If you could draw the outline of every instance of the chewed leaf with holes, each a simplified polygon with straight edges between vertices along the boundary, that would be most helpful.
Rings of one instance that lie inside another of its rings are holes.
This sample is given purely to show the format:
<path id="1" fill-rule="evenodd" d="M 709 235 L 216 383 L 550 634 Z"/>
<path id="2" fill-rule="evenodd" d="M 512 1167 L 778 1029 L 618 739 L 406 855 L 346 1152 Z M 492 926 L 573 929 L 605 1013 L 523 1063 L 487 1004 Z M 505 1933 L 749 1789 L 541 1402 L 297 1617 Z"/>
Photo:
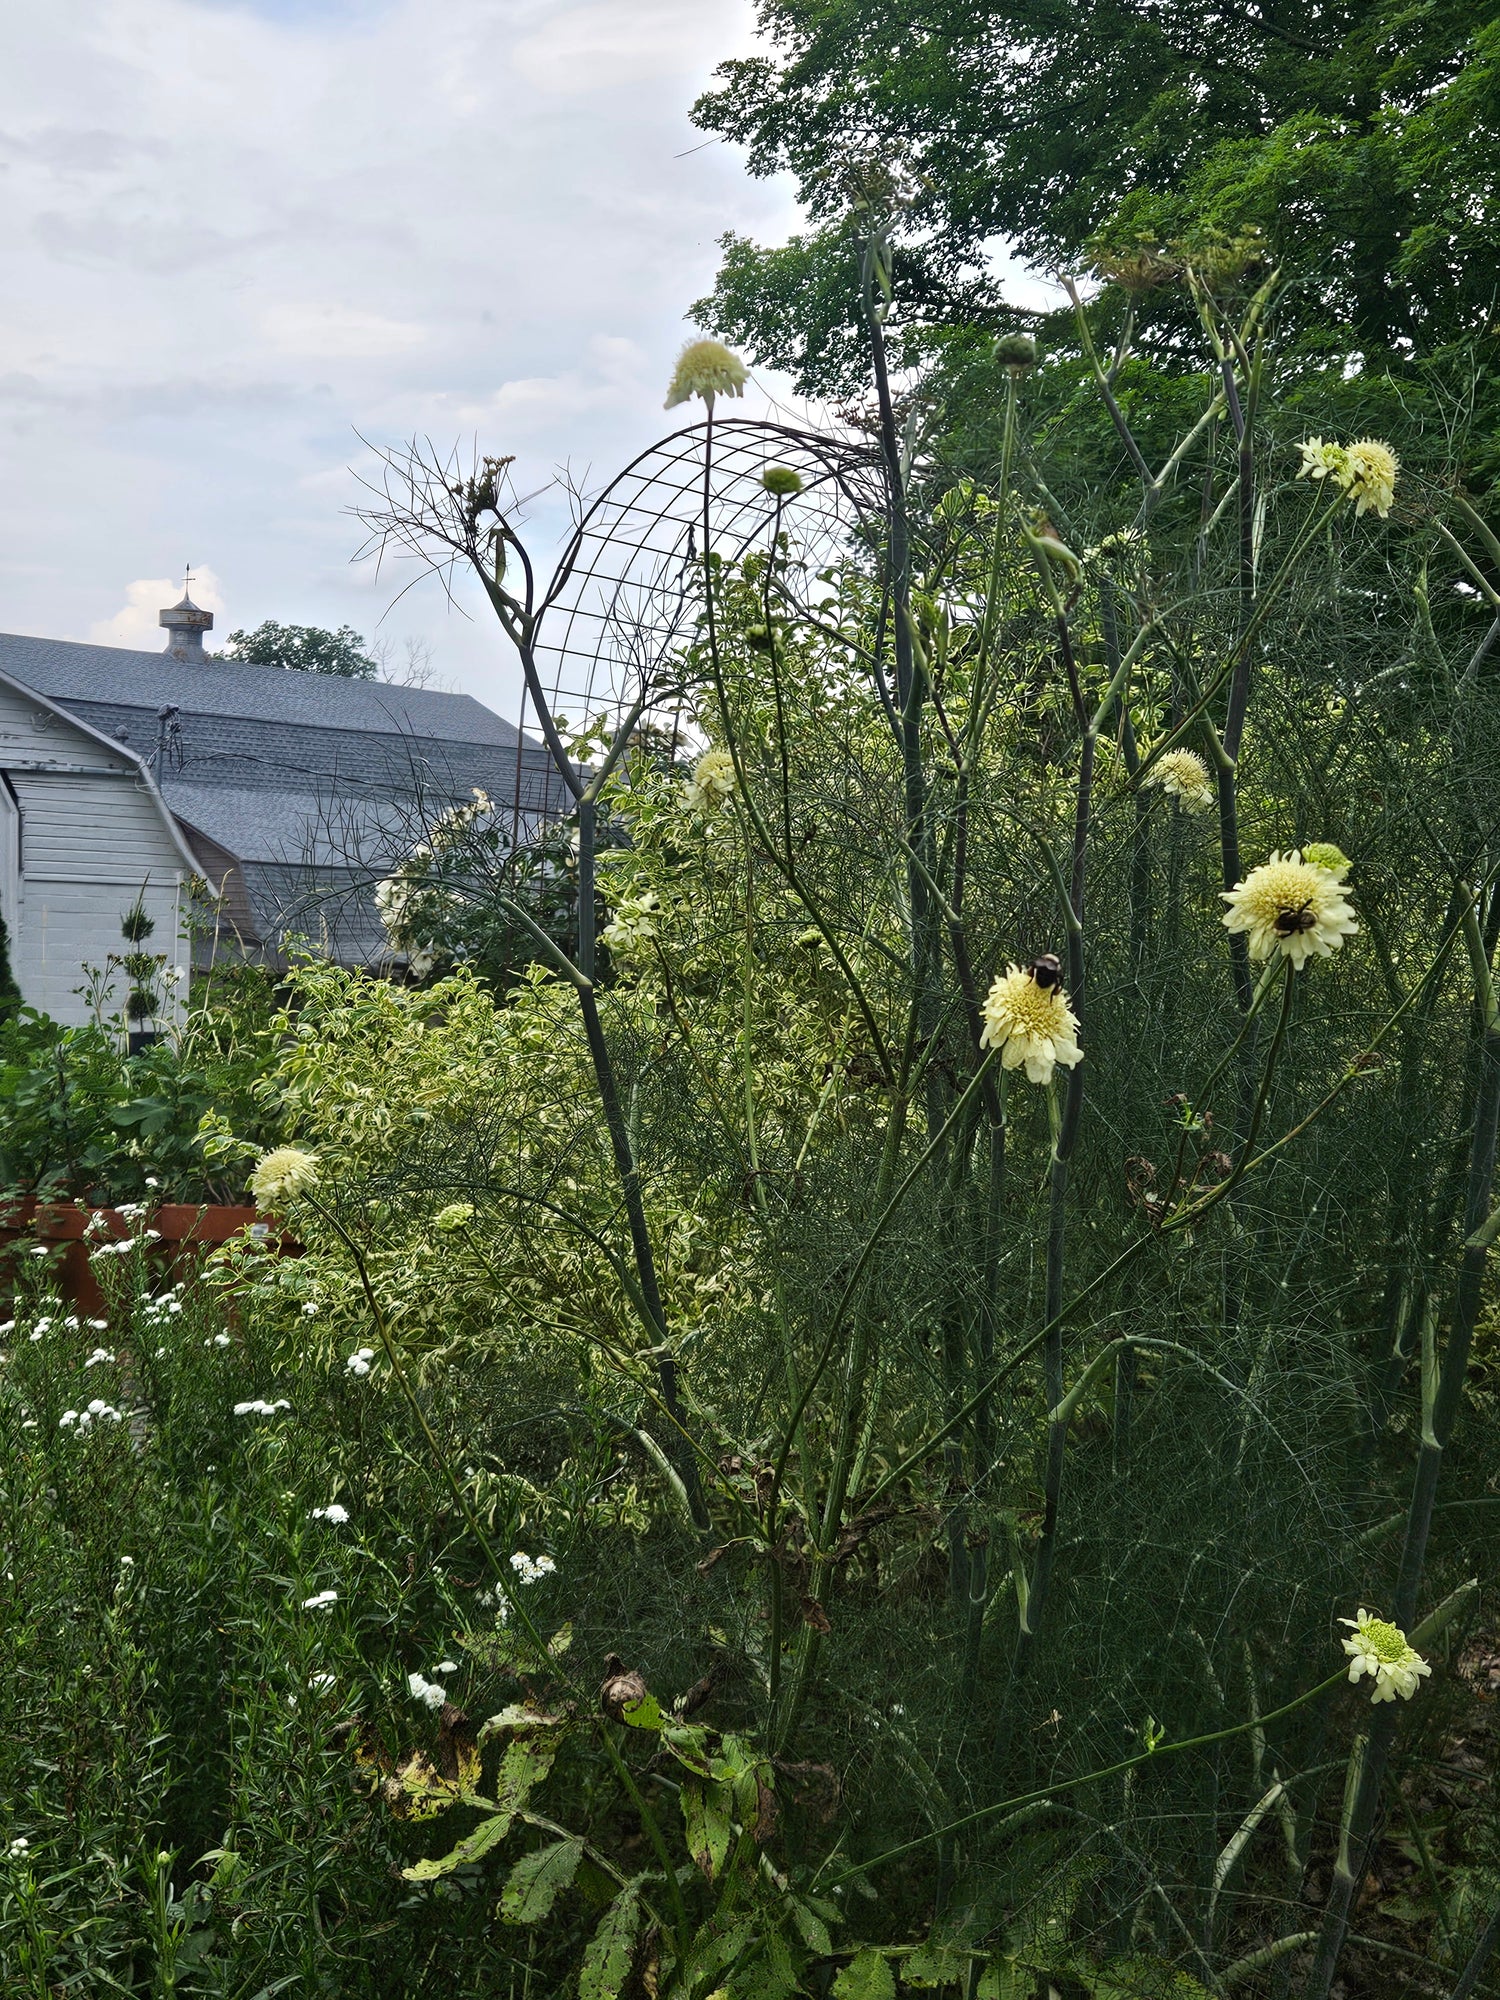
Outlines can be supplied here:
<path id="1" fill-rule="evenodd" d="M 715 1881 L 722 1871 L 732 1843 L 731 1794 L 728 1786 L 711 1782 L 690 1773 L 683 1782 L 680 1799 L 687 1842 L 694 1862 L 709 1882 Z"/>
<path id="2" fill-rule="evenodd" d="M 833 2000 L 895 2000 L 896 1992 L 895 1976 L 889 1961 L 878 1951 L 867 1948 L 859 1952 L 836 1976 L 832 1988 Z"/>
<path id="3" fill-rule="evenodd" d="M 522 1924 L 539 1922 L 549 1914 L 559 1893 L 571 1885 L 583 1854 L 584 1844 L 580 1836 L 554 1843 L 525 1856 L 514 1866 L 502 1892 L 500 1908 L 505 1919 Z"/>
<path id="4" fill-rule="evenodd" d="M 631 1884 L 621 1892 L 608 1907 L 586 1950 L 580 1972 L 579 1990 L 580 2000 L 617 2000 L 630 1973 L 641 1920 L 638 1886 Z"/>
<path id="5" fill-rule="evenodd" d="M 517 1814 L 524 1808 L 533 1789 L 549 1772 L 560 1742 L 556 1736 L 538 1736 L 531 1740 L 513 1740 L 501 1762 L 495 1783 L 493 1799 L 474 1801 L 491 1807 L 494 1813 L 445 1856 L 423 1859 L 401 1871 L 406 1879 L 420 1882 L 439 1878 L 456 1867 L 478 1859 L 505 1838 Z"/>

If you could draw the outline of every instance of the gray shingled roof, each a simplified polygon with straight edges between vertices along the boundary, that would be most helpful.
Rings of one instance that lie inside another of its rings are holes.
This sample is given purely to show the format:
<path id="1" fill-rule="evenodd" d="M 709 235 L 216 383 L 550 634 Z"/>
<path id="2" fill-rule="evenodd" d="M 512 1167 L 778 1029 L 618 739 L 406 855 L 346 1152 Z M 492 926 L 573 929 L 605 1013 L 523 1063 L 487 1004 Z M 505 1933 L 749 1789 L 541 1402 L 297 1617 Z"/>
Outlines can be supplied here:
<path id="1" fill-rule="evenodd" d="M 238 786 L 189 781 L 164 773 L 160 787 L 170 809 L 181 819 L 242 860 L 296 865 L 377 866 L 411 847 L 424 833 L 413 811 L 398 801 L 351 799 L 334 792 Z"/>
<path id="2" fill-rule="evenodd" d="M 470 696 L 206 658 L 202 664 L 175 659 L 166 654 L 0 633 L 0 669 L 65 705 L 70 699 L 155 709 L 172 702 L 187 712 L 427 738 L 514 749 L 519 737 L 515 727 Z"/>

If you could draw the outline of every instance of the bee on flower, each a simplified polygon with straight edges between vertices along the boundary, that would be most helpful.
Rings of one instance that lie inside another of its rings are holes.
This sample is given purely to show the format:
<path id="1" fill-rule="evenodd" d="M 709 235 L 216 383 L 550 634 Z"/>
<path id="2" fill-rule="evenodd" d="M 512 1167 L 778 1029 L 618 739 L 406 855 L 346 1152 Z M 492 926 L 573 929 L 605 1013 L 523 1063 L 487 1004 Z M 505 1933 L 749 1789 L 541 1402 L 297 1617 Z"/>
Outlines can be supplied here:
<path id="1" fill-rule="evenodd" d="M 1332 844 L 1314 844 L 1307 853 L 1337 856 L 1335 866 L 1322 865 L 1293 849 L 1284 855 L 1274 852 L 1230 891 L 1220 892 L 1229 907 L 1222 920 L 1231 933 L 1245 933 L 1251 959 L 1264 962 L 1278 953 L 1290 960 L 1294 970 L 1301 970 L 1312 957 L 1328 957 L 1360 929 L 1341 879 L 1350 864 Z"/>
<path id="2" fill-rule="evenodd" d="M 1369 1675 L 1374 1683 L 1370 1691 L 1372 1703 L 1390 1702 L 1398 1695 L 1408 1701 L 1416 1691 L 1422 1677 L 1430 1676 L 1431 1668 L 1407 1640 L 1406 1634 L 1392 1623 L 1377 1618 L 1361 1607 L 1355 1619 L 1342 1619 L 1338 1622 L 1351 1628 L 1352 1636 L 1342 1642 L 1345 1653 L 1351 1657 L 1348 1679 L 1352 1684 Z"/>
<path id="3" fill-rule="evenodd" d="M 1195 752 L 1183 749 L 1166 751 L 1152 766 L 1143 781 L 1146 785 L 1158 787 L 1192 814 L 1203 811 L 1214 805 L 1215 793 L 1208 769 L 1203 759 Z"/>
<path id="4" fill-rule="evenodd" d="M 732 797 L 736 784 L 736 771 L 732 755 L 725 750 L 710 749 L 696 764 L 691 781 L 685 786 L 685 803 L 692 810 L 707 814 Z"/>
<path id="5" fill-rule="evenodd" d="M 1318 482 L 1330 478 L 1342 493 L 1356 500 L 1356 517 L 1373 510 L 1382 520 L 1389 515 L 1399 474 L 1399 459 L 1387 444 L 1375 439 L 1363 439 L 1347 447 L 1315 437 L 1298 446 L 1303 461 L 1298 475 Z"/>
<path id="6" fill-rule="evenodd" d="M 711 414 L 717 395 L 741 397 L 749 373 L 741 359 L 719 341 L 701 338 L 684 346 L 676 365 L 664 407 L 671 409 L 695 397 L 702 398 Z"/>
<path id="7" fill-rule="evenodd" d="M 1072 1068 L 1084 1058 L 1076 1038 L 1079 1024 L 1061 984 L 1061 966 L 1053 954 L 1045 954 L 1026 970 L 1012 963 L 1004 974 L 997 975 L 982 1005 L 981 1049 L 998 1048 L 1004 1069 L 1025 1068 L 1028 1079 L 1035 1084 L 1050 1084 L 1057 1064 Z"/>

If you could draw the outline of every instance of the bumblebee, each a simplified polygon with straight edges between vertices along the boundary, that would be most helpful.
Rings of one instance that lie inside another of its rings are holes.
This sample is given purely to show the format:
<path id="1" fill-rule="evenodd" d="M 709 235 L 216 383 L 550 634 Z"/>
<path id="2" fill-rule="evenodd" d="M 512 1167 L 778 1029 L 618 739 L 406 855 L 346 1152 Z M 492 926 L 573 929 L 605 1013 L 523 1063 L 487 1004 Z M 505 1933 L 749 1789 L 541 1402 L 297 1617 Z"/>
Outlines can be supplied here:
<path id="1" fill-rule="evenodd" d="M 1029 968 L 1033 981 L 1046 992 L 1062 985 L 1063 971 L 1061 963 L 1055 954 L 1049 952 L 1039 955 Z"/>
<path id="2" fill-rule="evenodd" d="M 1277 936 L 1284 939 L 1312 930 L 1316 927 L 1317 919 L 1308 901 L 1297 909 L 1280 910 L 1273 921 L 1272 928 Z"/>

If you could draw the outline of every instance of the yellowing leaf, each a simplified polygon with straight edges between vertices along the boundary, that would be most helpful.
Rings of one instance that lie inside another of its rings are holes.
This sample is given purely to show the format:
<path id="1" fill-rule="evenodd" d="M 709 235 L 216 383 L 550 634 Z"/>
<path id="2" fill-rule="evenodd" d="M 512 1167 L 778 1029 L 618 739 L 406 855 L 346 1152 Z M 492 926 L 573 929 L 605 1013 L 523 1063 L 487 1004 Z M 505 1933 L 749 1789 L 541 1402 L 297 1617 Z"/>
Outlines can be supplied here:
<path id="1" fill-rule="evenodd" d="M 895 2000 L 896 1990 L 895 1977 L 889 1962 L 880 1952 L 868 1948 L 860 1951 L 850 1963 L 840 1970 L 833 1983 L 833 2000 Z"/>

